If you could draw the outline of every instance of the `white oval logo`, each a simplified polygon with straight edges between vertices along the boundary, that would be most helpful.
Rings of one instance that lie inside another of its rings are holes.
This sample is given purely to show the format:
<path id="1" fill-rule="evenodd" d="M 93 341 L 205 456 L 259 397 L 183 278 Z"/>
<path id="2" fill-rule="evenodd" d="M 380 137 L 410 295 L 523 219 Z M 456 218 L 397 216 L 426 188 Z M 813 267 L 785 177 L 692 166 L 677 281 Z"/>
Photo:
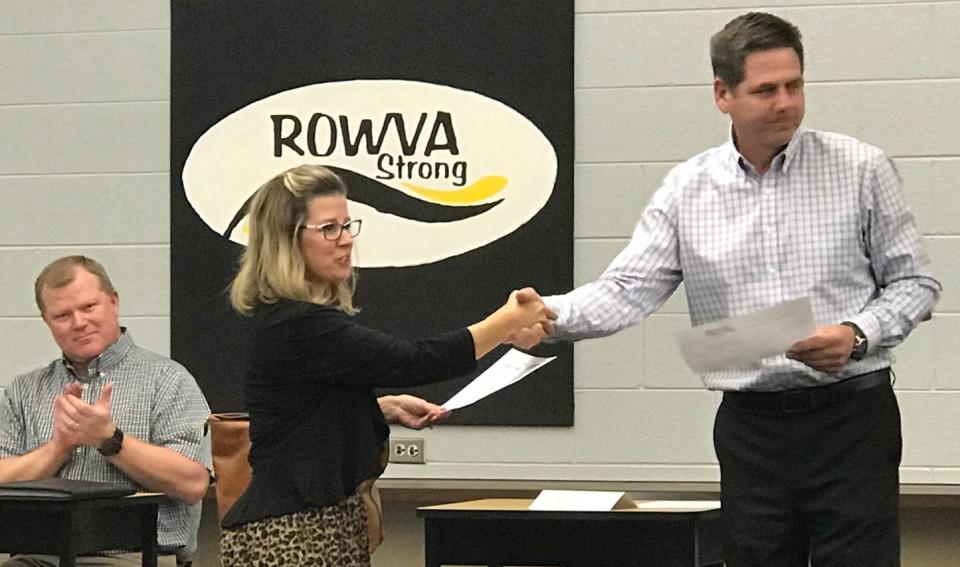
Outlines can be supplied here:
<path id="1" fill-rule="evenodd" d="M 182 178 L 186 197 L 199 216 L 212 230 L 240 244 L 246 244 L 246 206 L 251 196 L 264 182 L 285 170 L 307 162 L 332 167 L 347 182 L 352 217 L 363 219 L 363 232 L 356 244 L 356 267 L 400 267 L 431 263 L 479 248 L 513 232 L 540 211 L 552 194 L 557 172 L 557 156 L 548 139 L 531 121 L 505 104 L 476 93 L 430 83 L 396 80 L 360 80 L 303 86 L 267 97 L 232 113 L 205 132 L 195 143 L 184 165 Z"/>

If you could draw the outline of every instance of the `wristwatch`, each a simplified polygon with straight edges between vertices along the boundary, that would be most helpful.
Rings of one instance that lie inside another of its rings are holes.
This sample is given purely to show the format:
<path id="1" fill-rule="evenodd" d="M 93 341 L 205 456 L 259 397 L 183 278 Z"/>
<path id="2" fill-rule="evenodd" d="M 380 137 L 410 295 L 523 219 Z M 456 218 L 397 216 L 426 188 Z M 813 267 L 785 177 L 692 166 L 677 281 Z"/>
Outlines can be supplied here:
<path id="1" fill-rule="evenodd" d="M 866 353 L 868 345 L 866 337 L 861 329 L 854 323 L 849 321 L 845 321 L 840 324 L 851 328 L 854 332 L 855 342 L 849 357 L 854 360 L 861 360 Z"/>
<path id="2" fill-rule="evenodd" d="M 108 457 L 117 455 L 121 451 L 124 436 L 123 432 L 118 428 L 115 428 L 115 430 L 111 437 L 104 440 L 97 449 L 101 454 Z"/>

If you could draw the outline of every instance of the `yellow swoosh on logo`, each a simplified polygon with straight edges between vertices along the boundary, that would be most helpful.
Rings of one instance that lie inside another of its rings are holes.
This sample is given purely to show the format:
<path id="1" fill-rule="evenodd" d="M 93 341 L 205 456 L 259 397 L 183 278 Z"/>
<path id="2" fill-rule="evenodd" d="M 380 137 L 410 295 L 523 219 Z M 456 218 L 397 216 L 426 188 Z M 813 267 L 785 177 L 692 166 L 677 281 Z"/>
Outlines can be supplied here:
<path id="1" fill-rule="evenodd" d="M 460 205 L 474 203 L 485 200 L 503 190 L 508 182 L 507 177 L 492 175 L 483 177 L 465 188 L 456 190 L 442 190 L 432 189 L 408 183 L 401 183 L 401 185 L 421 196 L 438 203 Z"/>

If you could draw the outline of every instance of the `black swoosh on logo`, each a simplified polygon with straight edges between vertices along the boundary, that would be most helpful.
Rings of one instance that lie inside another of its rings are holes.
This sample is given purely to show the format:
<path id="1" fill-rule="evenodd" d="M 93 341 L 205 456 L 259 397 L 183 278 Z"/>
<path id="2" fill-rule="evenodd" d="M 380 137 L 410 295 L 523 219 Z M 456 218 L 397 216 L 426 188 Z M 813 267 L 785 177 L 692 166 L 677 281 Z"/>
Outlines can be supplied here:
<path id="1" fill-rule="evenodd" d="M 339 175 L 348 188 L 348 196 L 350 200 L 367 205 L 381 212 L 420 222 L 433 223 L 454 222 L 477 216 L 500 204 L 503 199 L 481 205 L 453 206 L 432 203 L 412 197 L 377 180 L 344 168 L 325 166 Z M 233 231 L 247 215 L 254 195 L 251 195 L 237 212 L 222 235 L 229 238 Z"/>

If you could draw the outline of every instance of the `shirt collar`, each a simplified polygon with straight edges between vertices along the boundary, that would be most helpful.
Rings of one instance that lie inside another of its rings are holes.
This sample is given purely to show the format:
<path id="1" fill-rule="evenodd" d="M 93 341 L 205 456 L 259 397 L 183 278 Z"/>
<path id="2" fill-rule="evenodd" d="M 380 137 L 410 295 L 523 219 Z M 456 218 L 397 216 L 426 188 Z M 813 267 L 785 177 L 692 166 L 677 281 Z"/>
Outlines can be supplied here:
<path id="1" fill-rule="evenodd" d="M 94 378 L 99 374 L 110 370 L 116 366 L 123 360 L 130 349 L 133 345 L 132 337 L 125 327 L 121 327 L 121 333 L 119 338 L 106 349 L 97 357 L 89 362 L 87 369 L 87 375 L 89 378 L 82 380 L 80 376 L 75 370 L 72 364 L 66 356 L 61 356 L 61 362 L 67 371 L 81 381 L 87 381 Z"/>
<path id="2" fill-rule="evenodd" d="M 805 127 L 799 126 L 788 143 L 774 157 L 771 163 L 771 169 L 780 169 L 785 173 L 787 173 L 794 159 L 799 153 L 801 145 L 801 139 L 806 131 Z M 730 152 L 730 157 L 738 168 L 743 172 L 753 171 L 752 165 L 744 158 L 735 145 L 732 124 L 728 134 L 728 140 L 727 145 Z"/>

